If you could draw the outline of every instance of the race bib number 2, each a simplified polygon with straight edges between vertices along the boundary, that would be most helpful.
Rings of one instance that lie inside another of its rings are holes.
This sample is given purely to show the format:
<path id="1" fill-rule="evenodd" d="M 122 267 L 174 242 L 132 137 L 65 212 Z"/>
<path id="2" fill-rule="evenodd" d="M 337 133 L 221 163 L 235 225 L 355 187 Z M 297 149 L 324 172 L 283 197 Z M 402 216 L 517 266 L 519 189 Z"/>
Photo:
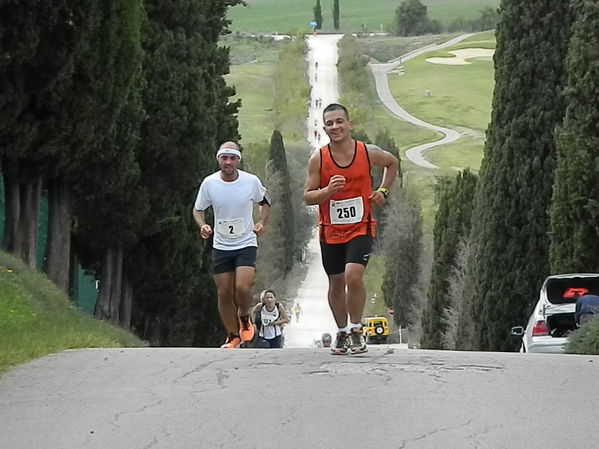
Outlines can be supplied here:
<path id="1" fill-rule="evenodd" d="M 349 224 L 358 223 L 362 221 L 364 210 L 362 196 L 343 200 L 330 200 L 330 214 L 331 224 Z"/>
<path id="2" fill-rule="evenodd" d="M 242 237 L 245 233 L 245 224 L 244 219 L 242 216 L 241 218 L 231 219 L 221 219 L 217 221 L 217 232 L 222 236 L 226 238 L 236 239 Z"/>

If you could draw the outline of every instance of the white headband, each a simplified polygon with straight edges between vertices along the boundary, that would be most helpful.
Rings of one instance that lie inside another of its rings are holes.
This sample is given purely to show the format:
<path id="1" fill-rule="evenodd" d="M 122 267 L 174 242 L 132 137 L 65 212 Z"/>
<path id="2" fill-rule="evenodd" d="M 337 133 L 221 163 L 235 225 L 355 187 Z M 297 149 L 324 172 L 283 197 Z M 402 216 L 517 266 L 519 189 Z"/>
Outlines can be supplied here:
<path id="1" fill-rule="evenodd" d="M 238 157 L 241 161 L 241 153 L 238 149 L 230 148 L 222 148 L 217 151 L 216 157 L 218 160 L 220 156 L 225 154 L 230 155 L 234 155 Z"/>

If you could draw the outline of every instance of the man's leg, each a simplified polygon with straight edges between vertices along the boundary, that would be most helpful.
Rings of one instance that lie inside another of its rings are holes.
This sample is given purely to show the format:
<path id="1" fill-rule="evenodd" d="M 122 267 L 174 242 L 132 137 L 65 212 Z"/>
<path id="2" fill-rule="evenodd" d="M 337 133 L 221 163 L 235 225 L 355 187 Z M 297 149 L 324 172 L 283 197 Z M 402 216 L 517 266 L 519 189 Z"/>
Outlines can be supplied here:
<path id="1" fill-rule="evenodd" d="M 237 307 L 237 315 L 240 326 L 240 335 L 243 341 L 251 341 L 254 335 L 254 328 L 249 317 L 252 299 L 251 288 L 255 274 L 255 268 L 251 266 L 239 266 L 236 268 L 235 281 L 235 300 Z"/>
<path id="2" fill-rule="evenodd" d="M 349 342 L 349 350 L 350 354 L 361 354 L 367 352 L 367 345 L 366 345 L 361 324 L 362 316 L 365 305 L 365 289 L 363 283 L 363 274 L 365 269 L 364 265 L 357 263 L 348 263 L 346 266 L 345 278 L 347 283 L 347 306 L 350 317 Z"/>
<path id="3" fill-rule="evenodd" d="M 235 272 L 227 272 L 225 273 L 220 273 L 213 276 L 218 292 L 218 308 L 224 326 L 228 334 L 238 334 L 239 330 L 239 327 L 237 315 L 237 307 L 234 300 Z"/>
<path id="4" fill-rule="evenodd" d="M 238 316 L 248 316 L 250 313 L 252 299 L 251 288 L 255 274 L 255 268 L 248 266 L 241 266 L 236 268 L 235 281 L 235 302 L 238 308 Z"/>
<path id="5" fill-rule="evenodd" d="M 339 273 L 341 274 L 329 275 L 329 282 L 328 299 L 330 307 L 337 325 L 339 329 L 345 328 L 347 325 L 347 320 L 348 312 L 346 303 L 345 280 L 345 273 Z"/>
<path id="6" fill-rule="evenodd" d="M 347 318 L 348 316 L 346 303 L 345 282 L 345 276 L 343 272 L 339 274 L 329 275 L 329 288 L 328 297 L 330 307 L 337 325 L 339 329 L 336 336 L 335 341 L 331 348 L 332 355 L 343 355 L 348 353 L 348 347 Z"/>
<path id="7" fill-rule="evenodd" d="M 363 282 L 363 275 L 366 267 L 364 265 L 356 263 L 349 263 L 346 265 L 345 278 L 345 282 L 347 286 L 346 304 L 350 319 L 350 323 L 359 323 L 361 322 L 365 304 L 365 288 Z"/>
<path id="8" fill-rule="evenodd" d="M 356 237 L 349 242 L 345 268 L 345 280 L 347 287 L 347 306 L 350 317 L 349 350 L 351 354 L 359 354 L 367 352 L 367 346 L 364 339 L 361 322 L 365 304 L 365 290 L 363 282 L 363 277 L 366 266 L 370 257 L 372 246 L 372 237 L 368 235 Z"/>

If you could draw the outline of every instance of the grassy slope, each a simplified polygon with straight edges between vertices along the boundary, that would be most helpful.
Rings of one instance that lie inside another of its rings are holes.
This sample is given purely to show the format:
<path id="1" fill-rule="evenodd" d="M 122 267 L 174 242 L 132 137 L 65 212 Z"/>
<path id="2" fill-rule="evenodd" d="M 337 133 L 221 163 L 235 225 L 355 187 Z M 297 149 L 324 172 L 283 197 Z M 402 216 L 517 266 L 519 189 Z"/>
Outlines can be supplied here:
<path id="1" fill-rule="evenodd" d="M 450 127 L 465 132 L 467 136 L 452 144 L 427 151 L 427 156 L 431 162 L 441 167 L 470 167 L 477 170 L 480 165 L 484 140 L 484 133 L 490 120 L 491 104 L 494 82 L 494 70 L 492 61 L 487 59 L 471 60 L 472 64 L 453 66 L 427 63 L 426 59 L 433 56 L 452 57 L 448 51 L 466 48 L 494 48 L 495 41 L 493 32 L 480 33 L 461 43 L 444 51 L 425 54 L 404 64 L 405 74 L 390 77 L 390 88 L 395 98 L 405 109 L 418 118 L 437 125 Z M 432 96 L 424 97 L 425 90 L 431 90 Z"/>
<path id="2" fill-rule="evenodd" d="M 309 22 L 313 20 L 313 9 L 316 3 L 314 0 L 247 0 L 248 7 L 238 6 L 231 8 L 228 16 L 233 22 L 231 30 L 255 33 L 287 33 L 292 30 L 309 29 Z M 362 30 L 362 24 L 369 32 L 381 32 L 381 27 L 386 28 L 393 20 L 395 12 L 401 1 L 379 0 L 343 0 L 340 4 L 340 31 L 345 32 Z M 427 6 L 429 17 L 438 20 L 446 25 L 459 16 L 469 19 L 477 18 L 479 9 L 488 6 L 495 7 L 499 6 L 499 0 L 425 0 L 421 2 Z M 329 32 L 335 31 L 332 22 L 332 0 L 321 0 L 323 19 L 323 27 L 322 31 Z"/>
<path id="3" fill-rule="evenodd" d="M 495 45 L 494 37 L 489 31 L 482 35 L 476 35 L 462 43 L 445 51 L 439 51 L 426 54 L 404 63 L 404 75 L 393 74 L 389 77 L 390 87 L 397 101 L 415 116 L 429 122 L 446 126 L 460 126 L 485 131 L 490 119 L 491 102 L 494 83 L 493 76 L 493 62 L 489 59 L 472 59 L 470 65 L 454 65 L 432 64 L 425 60 L 431 57 L 453 57 L 448 51 L 472 47 L 493 49 Z M 425 90 L 431 90 L 432 96 L 424 97 Z"/>
<path id="4" fill-rule="evenodd" d="M 75 309 L 69 299 L 63 294 L 42 274 L 28 267 L 12 256 L 0 251 L 0 374 L 12 366 L 44 355 L 71 348 L 103 347 L 144 346 L 143 342 L 126 331 L 96 320 Z"/>

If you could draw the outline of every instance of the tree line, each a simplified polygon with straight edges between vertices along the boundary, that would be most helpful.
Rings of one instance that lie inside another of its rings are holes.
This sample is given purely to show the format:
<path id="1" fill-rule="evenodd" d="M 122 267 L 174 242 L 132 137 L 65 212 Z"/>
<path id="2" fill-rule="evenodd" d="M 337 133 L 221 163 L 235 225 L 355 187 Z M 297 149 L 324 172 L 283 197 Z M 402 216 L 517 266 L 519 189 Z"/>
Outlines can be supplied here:
<path id="1" fill-rule="evenodd" d="M 498 20 L 498 11 L 491 7 L 485 7 L 480 10 L 477 18 L 467 19 L 461 16 L 457 17 L 450 23 L 445 25 L 437 20 L 429 19 L 427 8 L 420 0 L 402 0 L 397 8 L 392 22 L 386 26 L 388 31 L 397 36 L 415 36 L 425 34 L 439 34 L 445 32 L 452 32 L 461 31 L 470 32 L 494 29 Z M 320 31 L 323 27 L 323 13 L 321 0 L 317 0 L 313 9 L 313 20 L 317 25 L 313 28 Z M 333 28 L 338 31 L 340 27 L 340 9 L 339 0 L 332 0 L 331 16 Z M 364 25 L 362 25 L 362 32 L 367 32 Z"/>
<path id="2" fill-rule="evenodd" d="M 239 140 L 236 115 L 241 102 L 231 100 L 235 92 L 222 78 L 229 70 L 229 50 L 218 42 L 227 31 L 226 9 L 238 2 L 184 0 L 171 3 L 105 0 L 85 6 L 67 1 L 40 9 L 26 2 L 17 6 L 8 2 L 0 3 L 3 22 L 0 32 L 6 57 L 0 66 L 5 104 L 3 109 L 1 163 L 5 196 L 3 247 L 35 266 L 41 197 L 48 199 L 48 235 L 43 270 L 64 292 L 69 289 L 72 262 L 93 271 L 100 280 L 95 316 L 130 328 L 155 345 L 210 345 L 220 343 L 214 288 L 209 273 L 209 245 L 200 241 L 190 211 L 201 179 L 216 169 L 215 150 L 223 140 Z M 297 194 L 296 180 L 290 180 L 282 134 L 276 129 L 265 154 L 272 197 L 281 212 L 270 218 L 273 238 L 285 243 L 267 248 L 260 261 L 268 275 L 260 277 L 260 289 L 284 279 L 301 257 L 301 250 L 309 232 L 308 217 L 290 207 Z M 306 69 L 290 62 L 305 59 L 294 47 L 281 53 L 288 75 Z M 278 88 L 279 96 L 302 103 L 307 93 L 300 82 L 293 82 L 293 92 Z M 291 113 L 277 106 L 277 117 L 287 120 Z M 273 127 L 290 128 L 276 122 Z"/>
<path id="3" fill-rule="evenodd" d="M 5 217 L 2 247 L 35 267 L 41 198 L 48 197 L 48 236 L 42 269 L 64 292 L 68 291 L 72 263 L 78 262 L 98 275 L 100 289 L 95 309 L 95 316 L 133 329 L 138 335 L 156 345 L 211 345 L 220 343 L 219 322 L 214 289 L 208 270 L 209 245 L 201 242 L 190 211 L 201 179 L 217 169 L 215 150 L 225 140 L 239 140 L 237 117 L 240 102 L 231 100 L 236 91 L 223 80 L 229 69 L 228 48 L 218 45 L 219 37 L 228 32 L 227 10 L 241 0 L 179 0 L 168 2 L 129 0 L 60 1 L 48 3 L 0 1 L 0 80 L 2 84 L 0 130 L 0 158 L 5 197 Z M 281 178 L 281 201 L 290 199 L 281 137 L 273 134 L 272 169 Z M 289 270 L 292 249 L 285 241 L 281 263 L 283 273 Z"/>
<path id="4" fill-rule="evenodd" d="M 450 23 L 444 26 L 440 21 L 429 18 L 427 7 L 419 0 L 403 0 L 395 11 L 394 21 L 391 27 L 392 33 L 398 36 L 415 36 L 425 34 L 439 34 L 446 31 L 449 32 L 464 31 L 469 32 L 489 30 L 495 28 L 499 17 L 498 12 L 495 8 L 489 7 L 485 7 L 479 10 L 479 16 L 473 19 L 469 19 L 459 16 Z"/>
<path id="5" fill-rule="evenodd" d="M 599 162 L 598 129 L 599 109 L 596 101 L 599 85 L 596 61 L 599 41 L 599 4 L 582 0 L 552 2 L 547 0 L 522 1 L 502 0 L 495 58 L 496 81 L 491 122 L 488 129 L 482 164 L 478 178 L 467 170 L 440 185 L 439 207 L 435 223 L 435 258 L 427 305 L 423 317 L 423 346 L 431 348 L 494 350 L 516 350 L 520 343 L 509 338 L 510 326 L 524 324 L 538 298 L 540 286 L 547 274 L 599 271 L 596 254 L 599 243 L 599 197 L 597 177 Z"/>

